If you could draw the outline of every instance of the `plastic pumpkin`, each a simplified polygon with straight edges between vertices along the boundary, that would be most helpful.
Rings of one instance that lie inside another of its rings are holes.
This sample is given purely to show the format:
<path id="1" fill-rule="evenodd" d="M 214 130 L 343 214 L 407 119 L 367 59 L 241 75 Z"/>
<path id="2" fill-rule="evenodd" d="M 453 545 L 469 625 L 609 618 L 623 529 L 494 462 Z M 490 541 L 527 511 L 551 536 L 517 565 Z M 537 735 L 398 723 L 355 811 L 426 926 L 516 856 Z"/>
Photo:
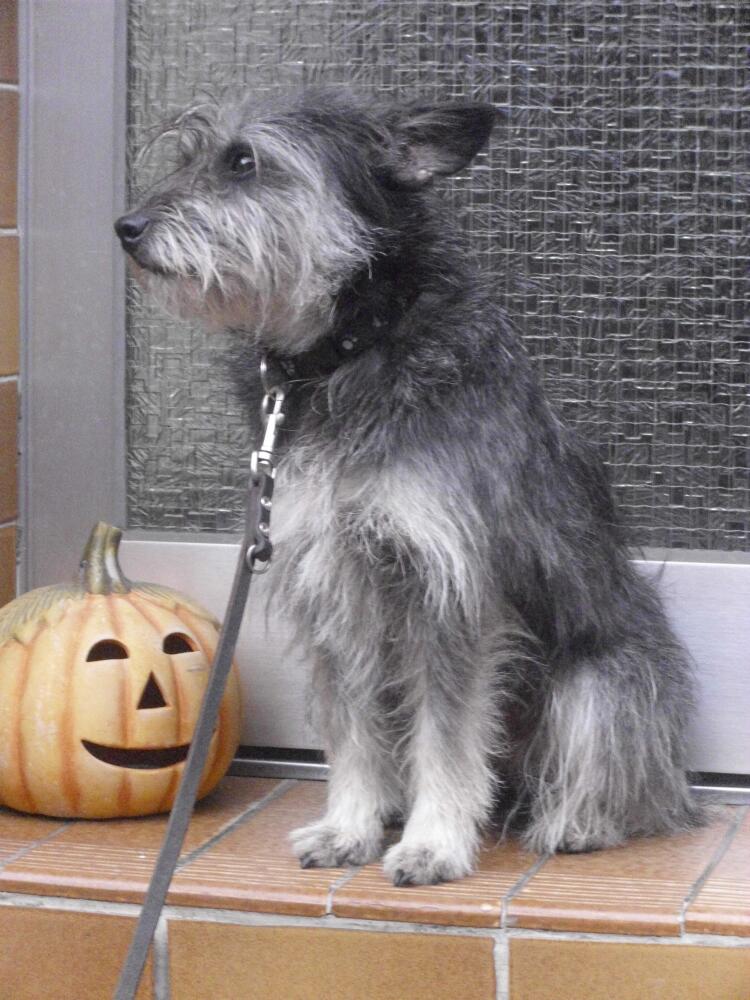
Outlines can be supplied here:
<path id="1" fill-rule="evenodd" d="M 101 522 L 92 531 L 81 564 L 80 583 L 49 586 L 31 591 L 0 610 L 0 803 L 22 811 L 65 817 L 101 818 L 142 815 L 170 809 L 189 747 L 218 635 L 218 624 L 208 611 L 175 590 L 153 584 L 127 581 L 116 559 L 122 531 Z M 198 796 L 210 792 L 226 771 L 238 744 L 240 720 L 238 679 L 232 669 Z"/>

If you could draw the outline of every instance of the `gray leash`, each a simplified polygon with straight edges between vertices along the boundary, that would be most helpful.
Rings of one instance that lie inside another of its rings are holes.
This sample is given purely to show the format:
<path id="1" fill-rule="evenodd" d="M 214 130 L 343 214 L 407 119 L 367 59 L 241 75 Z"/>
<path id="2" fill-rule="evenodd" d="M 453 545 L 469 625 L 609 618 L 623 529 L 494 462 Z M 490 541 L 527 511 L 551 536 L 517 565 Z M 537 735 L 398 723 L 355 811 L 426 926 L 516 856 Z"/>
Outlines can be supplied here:
<path id="1" fill-rule="evenodd" d="M 210 741 L 215 729 L 253 574 L 266 571 L 273 553 L 270 538 L 270 519 L 275 467 L 273 456 L 278 427 L 283 420 L 284 389 L 278 381 L 271 382 L 265 359 L 260 365 L 265 393 L 262 406 L 262 414 L 265 426 L 261 445 L 252 455 L 244 534 L 225 618 L 221 630 L 208 681 L 179 788 L 171 811 L 164 838 L 135 931 L 113 1000 L 133 1000 L 140 982 L 147 955 L 183 845 L 208 753 Z M 254 567 L 257 561 L 264 569 Z"/>

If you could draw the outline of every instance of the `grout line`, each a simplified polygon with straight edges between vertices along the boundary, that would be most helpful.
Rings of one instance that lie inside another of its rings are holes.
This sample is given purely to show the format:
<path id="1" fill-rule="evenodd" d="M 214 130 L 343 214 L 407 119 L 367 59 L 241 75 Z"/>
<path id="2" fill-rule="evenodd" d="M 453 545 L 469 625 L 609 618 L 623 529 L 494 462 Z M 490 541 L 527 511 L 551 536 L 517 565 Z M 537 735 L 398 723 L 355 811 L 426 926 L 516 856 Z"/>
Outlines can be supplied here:
<path id="1" fill-rule="evenodd" d="M 680 933 L 685 934 L 687 912 L 708 879 L 727 852 L 740 826 L 750 811 L 750 806 L 746 806 L 737 810 L 737 814 L 732 819 L 723 837 L 713 855 L 703 871 L 689 889 L 683 901 L 679 919 Z"/>
<path id="2" fill-rule="evenodd" d="M 28 854 L 33 850 L 55 838 L 72 825 L 72 821 L 67 821 L 59 826 L 49 834 L 24 846 L 5 858 L 0 863 L 0 873 L 10 864 L 13 863 Z"/>
<path id="3" fill-rule="evenodd" d="M 352 868 L 338 879 L 333 882 L 330 886 L 327 895 L 325 913 L 327 915 L 332 915 L 334 896 L 335 891 L 347 883 L 363 870 L 364 866 L 360 865 Z"/>
<path id="4" fill-rule="evenodd" d="M 526 872 L 522 874 L 504 896 L 501 903 L 500 927 L 507 930 L 508 924 L 508 905 L 523 889 L 526 885 L 538 872 L 549 859 L 551 855 L 542 855 L 536 860 Z"/>
<path id="5" fill-rule="evenodd" d="M 509 942 L 507 934 L 501 933 L 496 937 L 493 948 L 493 958 L 496 982 L 496 994 L 497 1000 L 510 1000 L 509 950 Z"/>
<path id="6" fill-rule="evenodd" d="M 11 373 L 13 374 L 0 375 L 0 384 L 5 383 L 13 382 L 17 382 L 19 378 L 18 373 Z"/>
<path id="7" fill-rule="evenodd" d="M 415 934 L 435 936 L 448 936 L 475 937 L 493 940 L 505 933 L 493 926 L 483 927 L 426 924 L 413 922 L 342 917 L 333 915 L 313 916 L 278 914 L 169 905 L 166 909 L 170 919 L 181 920 L 195 920 L 214 923 L 229 923 L 247 926 L 282 926 L 332 928 L 350 931 L 364 931 L 403 934 Z M 750 947 L 750 939 L 746 942 Z"/>
<path id="8" fill-rule="evenodd" d="M 19 83 L 4 82 L 0 82 L 0 92 L 12 92 L 19 93 Z"/>
<path id="9" fill-rule="evenodd" d="M 18 237 L 20 234 L 18 228 L 14 227 L 0 227 L 0 238 L 5 237 Z"/>
<path id="10" fill-rule="evenodd" d="M 688 934 L 678 937 L 673 936 L 600 934 L 585 932 L 567 932 L 543 931 L 519 928 L 506 932 L 510 940 L 521 939 L 555 941 L 627 944 L 649 944 L 673 947 L 703 947 L 750 948 L 750 937 L 741 936 L 697 934 Z"/>
<path id="11" fill-rule="evenodd" d="M 490 927 L 485 928 L 343 918 L 331 916 L 320 917 L 167 905 L 164 911 L 165 919 L 248 926 L 315 928 L 406 934 L 414 933 L 436 936 L 471 937 L 494 940 L 533 939 L 551 941 L 586 941 L 594 943 L 651 944 L 678 947 L 717 947 L 750 949 L 750 936 L 690 934 L 678 936 L 634 935 L 547 931 L 519 928 L 506 931 Z M 0 892 L 0 907 L 82 912 L 110 916 L 139 917 L 141 904 L 4 892 Z"/>
<path id="12" fill-rule="evenodd" d="M 283 795 L 300 782 L 293 779 L 286 779 L 262 797 L 252 803 L 205 842 L 194 849 L 178 861 L 174 872 L 182 870 L 197 858 L 220 842 L 225 837 L 248 819 L 265 808 L 270 803 Z"/>
<path id="13" fill-rule="evenodd" d="M 6 892 L 2 891 L 0 895 L 0 907 L 24 909 L 33 909 L 63 911 L 69 911 L 112 916 L 123 916 L 136 918 L 140 915 L 141 903 L 118 903 L 73 897 L 48 896 L 29 893 Z"/>
<path id="14" fill-rule="evenodd" d="M 152 983 L 154 1000 L 170 1000 L 170 980 L 168 934 L 168 923 L 163 914 L 159 920 L 154 933 L 152 949 L 153 962 L 152 967 Z"/>
<path id="15" fill-rule="evenodd" d="M 402 934 L 418 934 L 434 936 L 472 937 L 496 940 L 506 938 L 510 941 L 523 938 L 547 940 L 604 942 L 626 944 L 641 943 L 678 946 L 718 946 L 750 948 L 750 937 L 694 934 L 682 937 L 676 936 L 614 934 L 583 932 L 563 932 L 516 928 L 505 931 L 497 928 L 412 923 L 408 922 L 326 916 L 321 917 L 283 914 L 276 914 L 168 905 L 166 909 L 169 919 L 215 923 L 226 923 L 244 926 L 286 926 L 306 928 L 322 928 Z"/>

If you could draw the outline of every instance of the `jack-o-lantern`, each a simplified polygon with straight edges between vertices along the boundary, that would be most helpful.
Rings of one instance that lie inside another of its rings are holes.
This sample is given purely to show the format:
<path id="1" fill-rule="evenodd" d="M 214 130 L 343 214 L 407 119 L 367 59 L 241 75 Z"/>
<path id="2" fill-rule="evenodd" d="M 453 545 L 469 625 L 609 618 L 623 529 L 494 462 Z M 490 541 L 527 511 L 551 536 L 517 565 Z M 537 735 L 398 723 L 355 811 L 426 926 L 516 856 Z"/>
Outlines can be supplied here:
<path id="1" fill-rule="evenodd" d="M 94 528 L 81 561 L 80 583 L 37 588 L 0 610 L 0 802 L 18 810 L 55 816 L 97 818 L 141 815 L 169 810 L 172 805 L 192 736 L 218 635 L 217 623 L 210 613 L 177 591 L 153 584 L 130 582 L 122 574 L 117 559 L 121 530 L 102 523 Z M 210 792 L 226 771 L 238 744 L 240 717 L 238 679 L 232 668 L 198 795 Z"/>

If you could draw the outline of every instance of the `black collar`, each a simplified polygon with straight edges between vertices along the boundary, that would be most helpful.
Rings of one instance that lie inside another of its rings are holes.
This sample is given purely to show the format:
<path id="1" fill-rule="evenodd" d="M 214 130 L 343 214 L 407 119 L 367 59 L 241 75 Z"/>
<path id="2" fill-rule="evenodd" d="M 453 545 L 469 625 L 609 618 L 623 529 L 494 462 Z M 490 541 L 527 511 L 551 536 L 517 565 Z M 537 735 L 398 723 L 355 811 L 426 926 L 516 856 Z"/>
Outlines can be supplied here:
<path id="1" fill-rule="evenodd" d="M 328 335 L 308 350 L 296 355 L 284 355 L 270 351 L 268 356 L 272 364 L 279 368 L 289 382 L 305 382 L 329 376 L 344 363 L 361 354 L 373 346 L 378 339 L 380 330 L 376 323 L 370 329 L 358 330 L 357 335 L 345 332 Z"/>
<path id="2" fill-rule="evenodd" d="M 268 356 L 271 363 L 279 368 L 290 382 L 306 382 L 328 377 L 343 364 L 361 355 L 379 343 L 383 343 L 388 339 L 419 296 L 415 291 L 403 289 L 395 278 L 385 282 L 374 283 L 370 280 L 352 286 L 344 292 L 337 303 L 335 324 L 331 333 L 300 354 L 290 355 L 270 352 Z"/>

